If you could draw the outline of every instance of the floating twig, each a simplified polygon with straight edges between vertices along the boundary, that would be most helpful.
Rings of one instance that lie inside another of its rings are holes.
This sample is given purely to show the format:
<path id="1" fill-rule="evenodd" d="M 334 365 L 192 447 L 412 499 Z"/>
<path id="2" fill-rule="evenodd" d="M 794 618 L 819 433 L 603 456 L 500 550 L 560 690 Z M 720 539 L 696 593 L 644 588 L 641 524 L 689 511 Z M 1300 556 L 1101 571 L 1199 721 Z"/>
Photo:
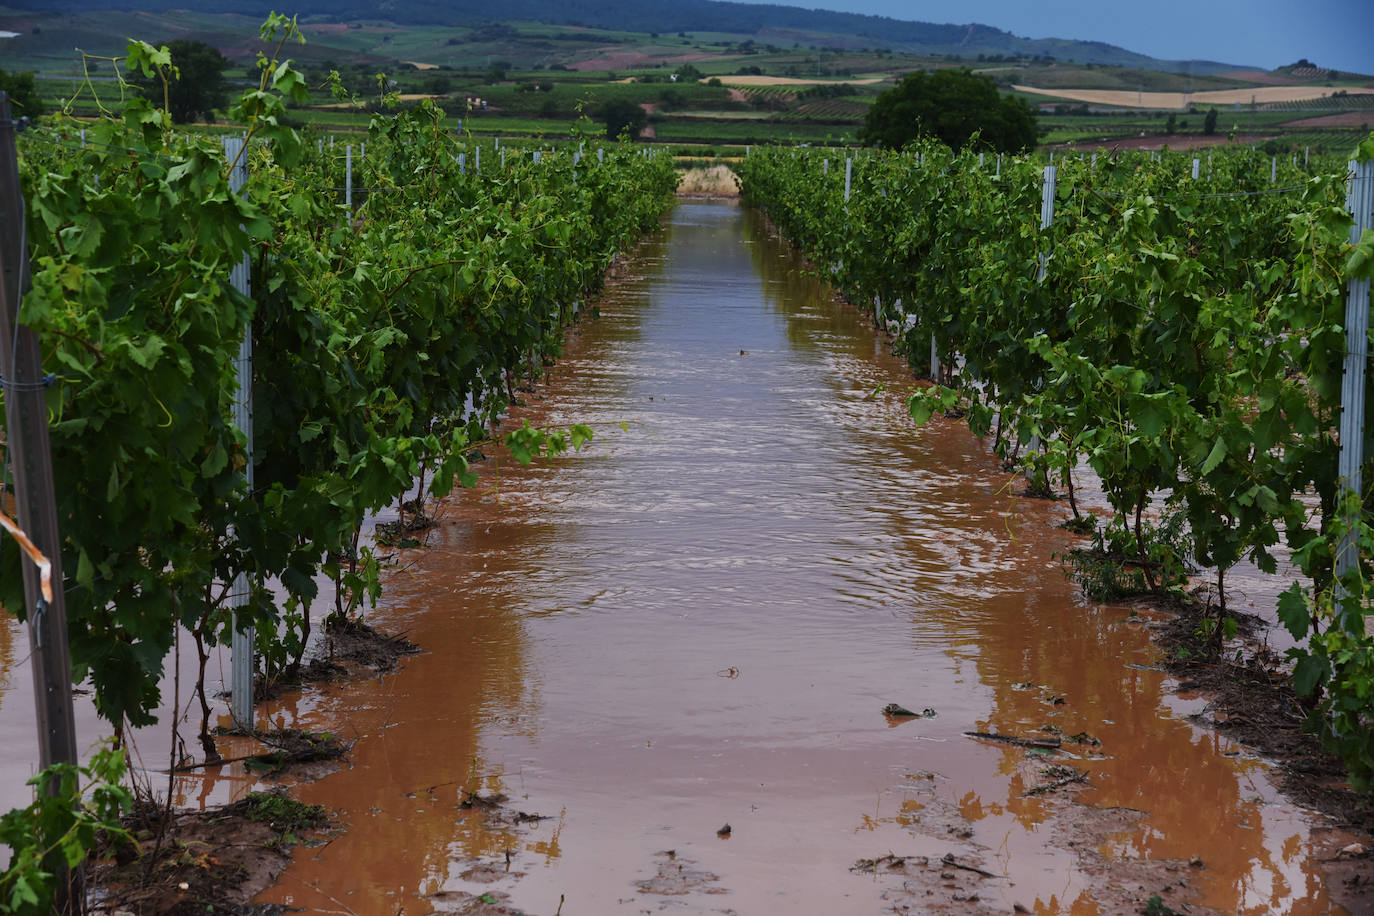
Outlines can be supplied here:
<path id="1" fill-rule="evenodd" d="M 1087 783 L 1090 773 L 1075 771 L 1069 775 L 1064 776 L 1052 782 L 1034 787 L 1024 793 L 1021 797 L 1031 797 L 1046 794 L 1074 783 Z"/>
<path id="2" fill-rule="evenodd" d="M 944 865 L 972 872 L 984 877 L 992 878 L 1001 877 L 995 874 L 978 867 L 961 863 L 956 860 L 953 853 L 948 853 L 940 860 Z"/>
<path id="3" fill-rule="evenodd" d="M 1018 746 L 1032 749 L 1047 750 L 1058 750 L 1061 746 L 1061 739 L 1057 737 L 1037 738 L 972 731 L 968 731 L 963 734 L 970 738 Z"/>
<path id="4" fill-rule="evenodd" d="M 877 873 L 881 867 L 891 870 L 904 868 L 908 861 L 916 861 L 923 865 L 928 864 L 928 857 L 899 855 L 889 852 L 888 854 L 872 859 L 859 859 L 851 867 L 851 871 L 873 873 Z"/>

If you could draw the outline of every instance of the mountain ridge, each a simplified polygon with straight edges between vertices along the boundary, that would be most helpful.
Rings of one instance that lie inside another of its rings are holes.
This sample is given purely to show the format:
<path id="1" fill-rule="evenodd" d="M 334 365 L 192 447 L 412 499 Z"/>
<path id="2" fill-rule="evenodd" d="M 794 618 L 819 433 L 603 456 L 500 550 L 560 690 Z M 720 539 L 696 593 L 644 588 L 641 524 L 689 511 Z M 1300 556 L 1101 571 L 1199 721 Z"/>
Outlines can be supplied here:
<path id="1" fill-rule="evenodd" d="M 1082 63 L 1204 74 L 1243 69 L 1246 65 L 1202 60 L 1163 60 L 1103 42 L 1056 38 L 1025 38 L 983 23 L 934 23 L 872 15 L 771 4 L 724 2 L 720 0 L 504 0 L 498 16 L 493 16 L 491 4 L 477 0 L 444 0 L 427 4 L 403 4 L 390 0 L 341 0 L 329 4 L 307 0 L 291 12 L 307 19 L 339 22 L 378 19 L 404 24 L 472 25 L 488 21 L 528 21 L 642 32 L 721 32 L 770 37 L 783 34 L 798 41 L 807 36 L 833 46 L 879 48 L 929 55 L 1050 57 Z M 50 12 L 130 11 L 167 13 L 182 9 L 198 12 L 225 12 L 222 0 L 6 0 L 9 9 Z M 234 5 L 236 13 L 264 16 L 282 5 L 268 0 L 248 0 Z"/>

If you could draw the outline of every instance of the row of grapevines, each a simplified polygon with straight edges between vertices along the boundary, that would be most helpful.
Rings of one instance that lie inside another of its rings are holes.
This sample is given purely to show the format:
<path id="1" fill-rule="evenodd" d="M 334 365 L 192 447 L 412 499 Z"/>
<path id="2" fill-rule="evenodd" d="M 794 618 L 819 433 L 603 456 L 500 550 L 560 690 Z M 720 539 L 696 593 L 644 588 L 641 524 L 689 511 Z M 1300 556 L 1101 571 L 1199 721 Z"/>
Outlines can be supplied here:
<path id="1" fill-rule="evenodd" d="M 20 150 L 33 278 L 20 318 L 35 330 L 55 379 L 48 398 L 75 677 L 92 683 L 99 713 L 117 726 L 152 722 L 163 663 L 180 623 L 205 647 L 228 638 L 228 584 L 244 573 L 253 591 L 240 619 L 257 625 L 264 664 L 277 670 L 300 663 L 319 572 L 332 575 L 342 588 L 341 612 L 377 593 L 376 563 L 357 541 L 363 518 L 418 488 L 438 497 L 469 477 L 463 453 L 510 399 L 510 376 L 555 357 L 575 304 L 595 292 L 613 255 L 655 226 L 676 182 L 670 159 L 609 146 L 603 160 L 566 151 L 464 174 L 436 107 L 373 119 L 358 177 L 370 190 L 349 213 L 343 205 L 332 158 L 315 155 L 316 142 L 283 125 L 286 99 L 304 99 L 305 83 L 287 61 L 263 58 L 260 84 L 241 95 L 230 116 L 246 127 L 246 182 L 237 194 L 229 190 L 230 167 L 217 140 L 174 130 L 166 113 L 137 98 L 117 117 L 81 124 L 57 118 L 26 133 Z M 250 328 L 254 344 L 253 450 L 232 420 L 239 342 Z M 590 431 L 576 426 L 562 435 L 523 429 L 511 441 L 518 457 L 580 445 Z M 157 77 L 171 66 L 165 50 L 132 41 L 124 65 Z M 17 551 L 4 544 L 1 602 L 21 609 Z M 230 286 L 230 270 L 248 257 L 252 296 Z M 283 41 L 297 36 L 293 21 L 274 16 L 263 31 Z M 270 582 L 280 582 L 290 600 L 276 601 Z M 243 483 L 250 460 L 256 476 L 251 492 Z"/>
<path id="2" fill-rule="evenodd" d="M 856 160 L 851 198 L 844 200 L 843 172 L 820 151 L 761 150 L 738 166 L 747 200 L 763 207 L 853 301 L 867 305 L 894 330 L 916 366 L 929 357 L 932 339 L 951 388 L 931 388 L 911 400 L 918 421 L 963 399 L 971 427 L 1046 488 L 1057 479 L 1072 491 L 1071 471 L 1084 459 L 1101 479 L 1112 516 L 1095 536 L 1098 547 L 1128 563 L 1141 588 L 1181 589 L 1191 565 L 1214 568 L 1216 612 L 1202 623 L 1216 650 L 1236 625 L 1225 613 L 1225 573 L 1244 557 L 1274 573 L 1274 548 L 1284 541 L 1312 587 L 1292 587 L 1279 608 L 1282 621 L 1308 646 L 1294 651 L 1298 692 L 1323 698 L 1314 720 L 1345 758 L 1358 785 L 1374 785 L 1374 642 L 1364 635 L 1369 550 L 1343 584 L 1348 600 L 1334 603 L 1334 549 L 1349 527 L 1338 487 L 1337 462 L 1346 280 L 1369 265 L 1352 254 L 1344 168 L 1308 173 L 1286 165 L 1272 184 L 1268 157 L 1238 150 L 1214 156 L 1193 180 L 1191 157 L 1069 159 L 1058 166 L 1053 221 L 1042 229 L 1043 167 L 1026 158 L 987 163 L 935 144 Z M 1358 536 L 1367 545 L 1372 503 L 1358 495 Z M 1373 136 L 1357 153 L 1374 159 Z"/>

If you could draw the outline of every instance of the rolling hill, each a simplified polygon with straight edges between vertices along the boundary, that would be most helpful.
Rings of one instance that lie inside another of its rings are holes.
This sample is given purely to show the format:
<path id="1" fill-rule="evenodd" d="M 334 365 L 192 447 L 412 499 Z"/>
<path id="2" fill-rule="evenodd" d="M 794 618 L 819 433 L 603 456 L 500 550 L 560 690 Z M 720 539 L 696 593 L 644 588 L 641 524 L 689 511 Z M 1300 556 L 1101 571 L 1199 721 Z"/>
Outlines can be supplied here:
<path id="1" fill-rule="evenodd" d="M 775 44 L 819 45 L 847 49 L 882 48 L 923 55 L 1047 57 L 1075 62 L 1204 74 L 1236 69 L 1238 65 L 1207 61 L 1163 61 L 1105 43 L 1052 38 L 1029 39 L 983 24 L 938 24 L 773 4 L 721 2 L 717 0 L 508 0 L 496 7 L 478 0 L 442 0 L 426 4 L 397 3 L 392 0 L 341 0 L 335 3 L 306 0 L 291 10 L 305 20 L 341 22 L 380 19 L 400 24 L 469 25 L 499 16 L 502 21 L 536 21 L 560 25 L 657 33 L 706 32 L 746 35 Z M 202 13 L 225 12 L 224 3 L 213 0 L 7 0 L 10 10 L 81 12 L 125 10 L 162 13 L 179 9 Z M 245 0 L 234 5 L 235 14 L 263 15 L 283 5 L 269 0 Z"/>

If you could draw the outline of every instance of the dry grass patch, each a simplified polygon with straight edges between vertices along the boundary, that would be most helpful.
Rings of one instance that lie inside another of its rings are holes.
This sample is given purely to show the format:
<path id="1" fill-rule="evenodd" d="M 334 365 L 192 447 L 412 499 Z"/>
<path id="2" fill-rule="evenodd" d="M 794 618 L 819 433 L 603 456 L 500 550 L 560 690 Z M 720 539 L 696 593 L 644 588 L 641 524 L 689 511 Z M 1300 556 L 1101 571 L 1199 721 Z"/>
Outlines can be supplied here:
<path id="1" fill-rule="evenodd" d="M 678 196 L 697 197 L 738 197 L 740 192 L 737 176 L 728 166 L 721 164 L 705 167 L 697 167 L 681 170 L 677 192 Z"/>

